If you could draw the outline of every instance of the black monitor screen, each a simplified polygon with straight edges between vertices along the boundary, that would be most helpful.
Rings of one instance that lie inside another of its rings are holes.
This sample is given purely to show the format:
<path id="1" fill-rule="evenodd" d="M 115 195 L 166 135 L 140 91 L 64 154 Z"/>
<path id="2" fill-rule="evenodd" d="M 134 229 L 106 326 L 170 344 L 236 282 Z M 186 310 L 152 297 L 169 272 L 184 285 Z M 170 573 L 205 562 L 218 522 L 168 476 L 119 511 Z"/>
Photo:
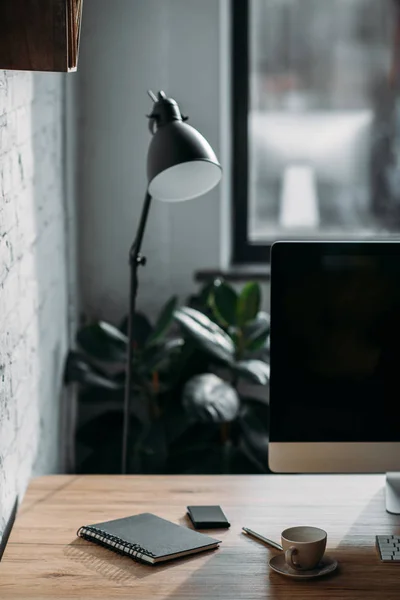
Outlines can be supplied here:
<path id="1" fill-rule="evenodd" d="M 302 442 L 335 441 L 400 441 L 400 243 L 304 243 L 276 243 L 272 250 L 271 285 L 271 441 Z"/>

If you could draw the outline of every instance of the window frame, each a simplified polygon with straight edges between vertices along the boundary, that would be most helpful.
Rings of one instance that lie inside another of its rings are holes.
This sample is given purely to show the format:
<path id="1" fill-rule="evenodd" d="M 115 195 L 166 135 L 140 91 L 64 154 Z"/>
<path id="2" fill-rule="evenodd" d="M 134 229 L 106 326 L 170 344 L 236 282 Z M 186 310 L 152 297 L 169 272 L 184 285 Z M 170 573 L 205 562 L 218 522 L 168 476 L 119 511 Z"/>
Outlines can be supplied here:
<path id="1" fill-rule="evenodd" d="M 248 215 L 249 201 L 248 184 L 249 150 L 248 114 L 249 106 L 249 4 L 250 0 L 231 0 L 231 10 L 232 22 L 231 26 L 232 54 L 232 70 L 231 74 L 232 84 L 232 217 L 233 239 L 232 257 L 235 264 L 252 263 L 269 263 L 271 243 L 250 243 L 248 233 Z"/>
<path id="2" fill-rule="evenodd" d="M 250 0 L 231 0 L 231 46 L 232 50 L 231 75 L 231 91 L 232 107 L 231 111 L 232 149 L 232 173 L 231 177 L 232 187 L 232 263 L 238 265 L 265 264 L 269 269 L 270 257 L 270 250 L 274 240 L 257 243 L 250 243 L 248 234 L 249 218 L 249 135 L 248 118 L 250 102 L 250 43 Z M 393 232 L 389 235 L 376 233 L 359 237 L 355 235 L 347 235 L 346 239 L 357 241 L 366 240 L 390 240 L 399 239 L 399 232 Z M 318 236 L 304 237 L 288 236 L 284 239 L 305 240 L 323 240 Z"/>

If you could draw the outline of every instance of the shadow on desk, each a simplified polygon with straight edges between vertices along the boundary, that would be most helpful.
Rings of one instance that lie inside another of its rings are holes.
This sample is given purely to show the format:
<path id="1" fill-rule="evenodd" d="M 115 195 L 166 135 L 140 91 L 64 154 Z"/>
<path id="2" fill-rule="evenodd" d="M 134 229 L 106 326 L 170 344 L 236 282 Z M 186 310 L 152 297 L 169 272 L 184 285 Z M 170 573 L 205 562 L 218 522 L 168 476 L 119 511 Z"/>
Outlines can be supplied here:
<path id="1" fill-rule="evenodd" d="M 372 498 L 353 523 L 336 548 L 332 553 L 340 562 L 341 568 L 341 578 L 346 585 L 348 595 L 342 598 L 351 598 L 352 590 L 364 590 L 364 599 L 384 597 L 385 599 L 396 600 L 400 599 L 400 563 L 387 564 L 380 561 L 375 544 L 375 536 L 383 534 L 400 534 L 400 516 L 387 513 L 385 507 L 385 492 L 383 486 Z"/>
<path id="2" fill-rule="evenodd" d="M 276 554 L 275 550 L 264 547 L 250 538 L 243 536 L 243 543 L 249 544 L 244 553 L 239 546 L 223 548 L 212 556 L 212 560 L 202 565 L 174 590 L 165 600 L 205 597 L 226 599 L 239 598 L 265 598 L 277 600 L 300 599 L 321 600 L 326 597 L 342 600 L 352 600 L 361 593 L 364 600 L 375 600 L 383 596 L 387 600 L 400 600 L 400 563 L 391 565 L 381 563 L 375 549 L 375 534 L 400 534 L 400 516 L 387 514 L 385 510 L 384 488 L 372 496 L 369 502 L 355 519 L 343 537 L 332 544 L 328 553 L 339 561 L 339 570 L 327 577 L 310 581 L 301 581 L 285 578 L 271 570 L 268 565 L 270 558 Z M 336 514 L 327 514 L 327 520 L 334 518 L 340 521 L 340 509 Z M 224 573 L 224 581 L 221 585 L 221 573 Z"/>
<path id="3" fill-rule="evenodd" d="M 400 516 L 388 515 L 385 510 L 383 486 L 378 492 L 375 484 L 358 498 L 353 484 L 344 483 L 343 492 L 315 489 L 313 478 L 309 488 L 301 495 L 278 506 L 271 501 L 269 506 L 259 508 L 259 519 L 265 528 L 269 525 L 276 535 L 282 525 L 299 519 L 316 520 L 316 524 L 328 530 L 328 553 L 339 561 L 339 570 L 330 577 L 311 581 L 298 581 L 285 578 L 269 569 L 268 563 L 275 551 L 240 533 L 238 517 L 230 531 L 226 531 L 220 539 L 226 540 L 218 550 L 180 559 L 154 567 L 141 564 L 80 539 L 75 539 L 65 548 L 64 553 L 69 560 L 77 561 L 87 569 L 98 574 L 100 579 L 111 581 L 117 586 L 130 586 L 130 592 L 139 598 L 151 591 L 152 597 L 167 600 L 213 599 L 224 600 L 260 598 L 278 600 L 298 600 L 306 598 L 310 600 L 353 600 L 357 598 L 372 600 L 382 597 L 386 600 L 400 600 L 400 564 L 382 564 L 375 550 L 375 534 L 400 534 Z M 248 522 L 246 516 L 240 507 L 240 524 Z M 270 510 L 269 521 L 261 519 L 264 510 Z M 347 499 L 347 484 L 352 494 Z M 295 479 L 298 485 L 303 479 Z M 310 488 L 317 495 L 311 495 Z"/>
<path id="4" fill-rule="evenodd" d="M 110 581 L 124 585 L 132 583 L 136 580 L 141 579 L 172 569 L 183 562 L 190 563 L 198 559 L 198 555 L 177 559 L 173 561 L 155 566 L 142 564 L 127 557 L 81 539 L 77 538 L 65 547 L 64 554 L 68 559 L 79 562 L 90 570 L 98 573 Z M 204 554 L 211 555 L 213 552 L 205 552 Z"/>

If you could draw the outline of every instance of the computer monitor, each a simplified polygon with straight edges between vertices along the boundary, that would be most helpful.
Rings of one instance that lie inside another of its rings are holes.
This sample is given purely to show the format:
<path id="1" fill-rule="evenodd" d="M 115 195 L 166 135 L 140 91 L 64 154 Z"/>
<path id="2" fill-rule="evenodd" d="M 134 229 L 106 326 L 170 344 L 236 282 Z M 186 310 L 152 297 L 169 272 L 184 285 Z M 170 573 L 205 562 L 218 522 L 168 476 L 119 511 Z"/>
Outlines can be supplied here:
<path id="1" fill-rule="evenodd" d="M 270 432 L 269 463 L 272 471 L 283 472 L 335 473 L 340 472 L 400 472 L 400 242 L 379 242 L 276 242 L 271 249 L 271 329 Z M 400 512 L 397 495 L 399 488 L 398 478 L 394 475 L 388 479 L 390 486 L 387 492 L 387 507 L 390 512 Z"/>

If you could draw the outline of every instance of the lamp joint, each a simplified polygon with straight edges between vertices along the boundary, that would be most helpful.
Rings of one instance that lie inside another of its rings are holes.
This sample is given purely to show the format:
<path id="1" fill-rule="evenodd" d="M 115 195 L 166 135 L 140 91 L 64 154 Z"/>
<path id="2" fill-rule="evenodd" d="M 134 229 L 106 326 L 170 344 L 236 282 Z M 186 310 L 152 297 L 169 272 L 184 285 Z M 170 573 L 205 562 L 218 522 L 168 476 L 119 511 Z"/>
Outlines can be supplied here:
<path id="1" fill-rule="evenodd" d="M 136 258 L 136 264 L 140 266 L 145 266 L 147 261 L 146 257 L 139 254 Z"/>

